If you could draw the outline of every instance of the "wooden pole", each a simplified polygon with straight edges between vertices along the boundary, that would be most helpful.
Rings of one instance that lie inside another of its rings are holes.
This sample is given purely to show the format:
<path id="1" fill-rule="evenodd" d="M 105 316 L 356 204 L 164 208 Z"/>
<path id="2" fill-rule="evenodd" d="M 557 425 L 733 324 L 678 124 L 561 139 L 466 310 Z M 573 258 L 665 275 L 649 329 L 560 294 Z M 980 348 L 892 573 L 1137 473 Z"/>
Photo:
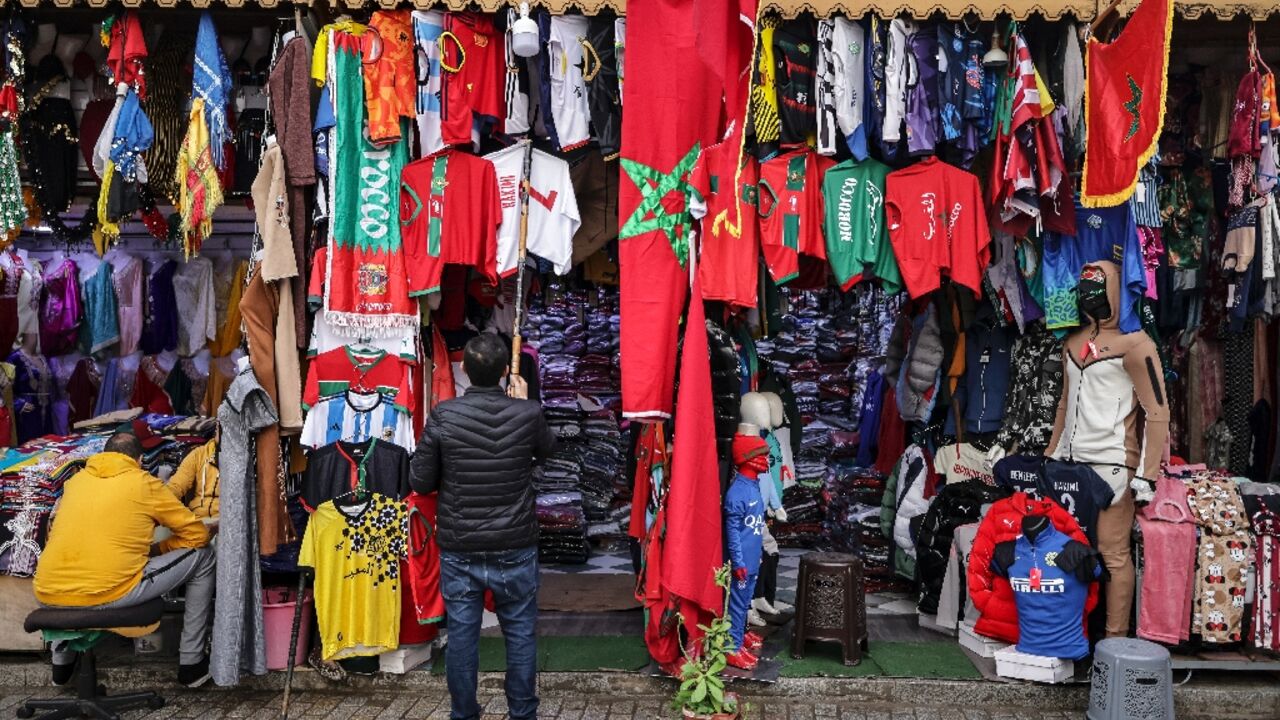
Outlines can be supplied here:
<path id="1" fill-rule="evenodd" d="M 531 140 L 524 139 L 524 155 L 520 188 L 520 218 L 516 288 L 514 301 L 516 305 L 512 334 L 512 350 L 510 372 L 513 376 L 519 373 L 522 337 L 524 278 L 525 263 L 527 258 L 527 249 L 529 205 L 533 146 Z"/>

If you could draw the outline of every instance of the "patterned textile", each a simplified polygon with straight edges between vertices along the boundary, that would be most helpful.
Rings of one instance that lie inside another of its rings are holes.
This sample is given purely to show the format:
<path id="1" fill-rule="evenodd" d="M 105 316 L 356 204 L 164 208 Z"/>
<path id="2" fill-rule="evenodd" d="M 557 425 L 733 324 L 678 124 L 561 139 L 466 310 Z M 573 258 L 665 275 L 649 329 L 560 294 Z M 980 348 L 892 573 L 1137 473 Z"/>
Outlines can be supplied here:
<path id="1" fill-rule="evenodd" d="M 1241 638 L 1245 603 L 1246 583 L 1252 542 L 1246 510 L 1235 484 L 1226 476 L 1210 472 L 1201 472 L 1188 479 L 1188 503 L 1194 520 L 1201 530 L 1197 558 L 1191 633 L 1200 635 L 1203 641 L 1210 643 L 1238 642 Z"/>
<path id="2" fill-rule="evenodd" d="M 1280 627 L 1276 627 L 1280 619 L 1280 515 L 1264 507 L 1251 517 L 1257 545 L 1255 561 L 1256 566 L 1255 593 L 1252 620 L 1252 642 L 1255 647 L 1280 652 Z"/>

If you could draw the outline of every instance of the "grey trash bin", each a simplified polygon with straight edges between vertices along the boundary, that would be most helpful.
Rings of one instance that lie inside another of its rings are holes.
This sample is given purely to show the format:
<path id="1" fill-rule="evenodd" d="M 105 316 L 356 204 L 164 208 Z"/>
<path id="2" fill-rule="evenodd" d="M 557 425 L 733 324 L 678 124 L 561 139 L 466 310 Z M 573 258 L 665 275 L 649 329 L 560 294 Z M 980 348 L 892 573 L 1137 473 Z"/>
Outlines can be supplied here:
<path id="1" fill-rule="evenodd" d="M 1088 720 L 1174 720 L 1170 654 L 1163 646 L 1143 640 L 1123 638 L 1111 638 L 1098 643 L 1094 652 Z"/>

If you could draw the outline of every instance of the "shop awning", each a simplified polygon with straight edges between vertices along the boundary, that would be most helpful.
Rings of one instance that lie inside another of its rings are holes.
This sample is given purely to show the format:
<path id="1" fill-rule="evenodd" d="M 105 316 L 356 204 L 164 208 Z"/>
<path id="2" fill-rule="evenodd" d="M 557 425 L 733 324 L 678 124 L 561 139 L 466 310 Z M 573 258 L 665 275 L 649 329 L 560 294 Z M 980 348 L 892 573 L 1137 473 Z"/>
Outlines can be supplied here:
<path id="1" fill-rule="evenodd" d="M 991 20 L 1004 13 L 1018 20 L 1037 14 L 1053 20 L 1068 15 L 1087 20 L 1109 5 L 1108 0 L 768 0 L 765 6 L 790 18 L 806 11 L 825 16 L 840 13 L 856 18 L 872 11 L 885 18 L 906 12 L 921 18 L 940 13 L 951 19 L 973 16 L 983 20 Z M 1280 0 L 1189 0 L 1175 3 L 1179 16 L 1188 19 L 1211 17 L 1226 21 L 1241 16 L 1264 21 L 1274 13 L 1280 13 Z M 20 0 L 24 7 L 69 7 L 86 5 L 103 9 L 116 1 L 128 7 L 166 7 L 189 6 L 187 0 Z M 607 8 L 625 15 L 626 0 L 531 0 L 530 5 L 544 7 L 556 15 L 577 10 L 592 16 Z M 414 0 L 412 4 L 420 8 L 436 7 L 459 11 L 478 8 L 489 13 L 514 5 L 508 0 Z M 294 4 L 283 0 L 190 0 L 189 5 L 196 8 L 237 7 L 288 8 Z M 337 0 L 335 7 L 354 9 L 398 5 L 394 0 Z M 299 4 L 329 5 L 327 0 L 303 0 Z M 1122 10 L 1133 7 L 1135 0 L 1123 3 Z"/>

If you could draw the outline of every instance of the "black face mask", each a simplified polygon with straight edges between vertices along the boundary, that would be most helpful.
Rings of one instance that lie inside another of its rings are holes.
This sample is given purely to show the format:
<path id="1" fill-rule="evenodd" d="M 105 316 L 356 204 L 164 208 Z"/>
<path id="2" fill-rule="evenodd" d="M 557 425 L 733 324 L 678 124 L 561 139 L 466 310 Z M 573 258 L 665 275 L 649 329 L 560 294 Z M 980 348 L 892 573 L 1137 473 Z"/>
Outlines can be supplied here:
<path id="1" fill-rule="evenodd" d="M 1112 313 L 1105 282 L 1084 279 L 1080 281 L 1077 290 L 1078 308 L 1082 316 L 1087 316 L 1098 322 L 1109 319 Z"/>

